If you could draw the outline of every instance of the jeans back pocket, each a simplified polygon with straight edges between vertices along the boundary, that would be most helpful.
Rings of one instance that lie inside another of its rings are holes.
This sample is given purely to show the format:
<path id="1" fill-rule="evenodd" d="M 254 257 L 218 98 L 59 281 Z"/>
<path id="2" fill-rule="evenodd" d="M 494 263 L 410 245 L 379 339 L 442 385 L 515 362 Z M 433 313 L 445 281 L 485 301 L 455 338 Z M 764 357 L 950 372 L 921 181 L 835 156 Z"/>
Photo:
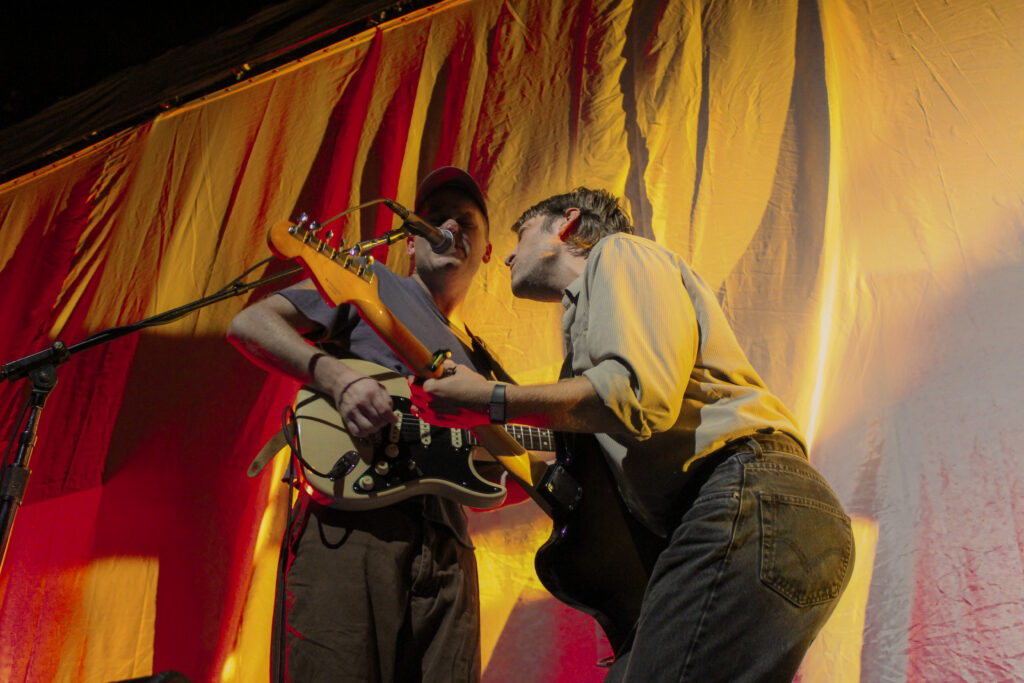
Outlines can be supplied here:
<path id="1" fill-rule="evenodd" d="M 761 581 L 797 606 L 806 606 L 834 599 L 840 595 L 849 577 L 854 549 L 850 520 L 842 510 L 811 498 L 781 494 L 761 494 L 760 499 L 761 524 L 762 530 Z"/>

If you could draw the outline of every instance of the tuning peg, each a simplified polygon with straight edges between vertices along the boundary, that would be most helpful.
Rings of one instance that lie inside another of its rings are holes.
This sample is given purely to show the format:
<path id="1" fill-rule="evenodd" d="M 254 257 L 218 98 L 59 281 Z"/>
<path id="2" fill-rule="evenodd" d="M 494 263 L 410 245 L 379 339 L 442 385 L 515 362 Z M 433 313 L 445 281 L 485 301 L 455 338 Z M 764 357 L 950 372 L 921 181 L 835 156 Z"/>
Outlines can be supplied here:
<path id="1" fill-rule="evenodd" d="M 305 229 L 305 224 L 309 218 L 305 212 L 299 214 L 296 220 L 288 228 L 288 234 L 295 235 Z"/>
<path id="2" fill-rule="evenodd" d="M 372 273 L 372 267 L 375 261 L 373 255 L 368 255 L 359 266 L 356 272 L 357 275 L 361 277 L 365 274 Z"/>

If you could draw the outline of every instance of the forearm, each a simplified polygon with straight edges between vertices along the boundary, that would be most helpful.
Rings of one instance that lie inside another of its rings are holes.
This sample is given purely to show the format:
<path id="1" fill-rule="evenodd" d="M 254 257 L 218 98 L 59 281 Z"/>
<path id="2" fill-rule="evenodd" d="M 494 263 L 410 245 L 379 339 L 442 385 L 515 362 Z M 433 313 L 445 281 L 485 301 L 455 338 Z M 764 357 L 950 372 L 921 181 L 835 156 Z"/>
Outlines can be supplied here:
<path id="1" fill-rule="evenodd" d="M 267 300 L 242 311 L 233 319 L 228 332 L 228 340 L 255 364 L 267 370 L 277 372 L 331 395 L 336 387 L 361 376 L 340 360 L 329 356 L 304 340 L 295 326 L 295 322 L 289 322 L 282 313 L 282 303 Z M 286 301 L 283 306 L 291 306 Z"/>
<path id="2" fill-rule="evenodd" d="M 587 377 L 577 377 L 549 384 L 531 385 L 505 385 L 505 422 L 514 423 L 562 431 L 616 433 L 628 431 L 612 410 L 606 406 Z M 409 385 L 413 401 L 424 418 L 436 424 L 464 427 L 485 424 L 488 420 L 488 407 L 496 383 L 488 380 L 467 368 L 448 361 L 446 367 L 455 370 L 454 374 L 443 378 L 426 380 L 421 387 L 414 382 Z"/>
<path id="3" fill-rule="evenodd" d="M 587 377 L 576 377 L 551 384 L 537 385 L 511 385 L 506 388 L 506 414 L 507 422 L 552 429 L 558 431 L 601 433 L 624 433 L 628 431 L 613 411 L 606 406 Z"/>
<path id="4" fill-rule="evenodd" d="M 331 397 L 346 427 L 353 436 L 367 437 L 386 425 L 397 423 L 391 397 L 384 386 L 339 360 L 310 345 L 302 335 L 311 331 L 317 324 L 307 318 L 285 297 L 272 296 L 240 312 L 232 322 L 228 332 L 228 339 L 252 361 L 265 369 L 282 373 Z"/>

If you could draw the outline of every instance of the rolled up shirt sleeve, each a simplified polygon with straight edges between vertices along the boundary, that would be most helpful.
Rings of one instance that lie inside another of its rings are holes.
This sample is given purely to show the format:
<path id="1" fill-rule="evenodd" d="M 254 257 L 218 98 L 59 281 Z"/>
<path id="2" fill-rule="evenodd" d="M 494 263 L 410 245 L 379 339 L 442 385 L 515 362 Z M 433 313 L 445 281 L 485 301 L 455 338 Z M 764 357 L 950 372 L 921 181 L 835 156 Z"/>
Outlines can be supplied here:
<path id="1" fill-rule="evenodd" d="M 658 432 L 669 430 L 678 418 L 689 378 L 695 364 L 699 341 L 699 330 L 693 306 L 685 288 L 679 268 L 669 253 L 648 247 L 638 238 L 614 237 L 603 240 L 589 256 L 573 331 L 574 367 L 589 366 L 581 372 L 592 384 L 600 397 L 636 439 L 643 440 Z"/>

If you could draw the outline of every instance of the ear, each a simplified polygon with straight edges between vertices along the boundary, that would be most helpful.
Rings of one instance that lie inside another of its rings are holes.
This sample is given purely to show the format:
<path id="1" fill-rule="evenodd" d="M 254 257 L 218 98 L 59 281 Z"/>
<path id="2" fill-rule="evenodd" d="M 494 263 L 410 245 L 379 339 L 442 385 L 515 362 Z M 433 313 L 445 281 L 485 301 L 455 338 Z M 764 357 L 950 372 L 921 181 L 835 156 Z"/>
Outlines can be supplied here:
<path id="1" fill-rule="evenodd" d="M 492 244 L 488 242 L 483 253 L 482 262 L 486 264 L 490 261 L 491 256 L 492 252 Z"/>
<path id="2" fill-rule="evenodd" d="M 415 247 L 414 238 L 410 235 L 406 241 L 407 254 L 409 258 L 409 266 L 408 275 L 412 275 L 416 270 Z"/>
<path id="3" fill-rule="evenodd" d="M 559 237 L 562 242 L 565 242 L 569 237 L 578 227 L 581 213 L 578 208 L 570 208 L 565 211 L 564 215 L 566 222 L 559 233 Z"/>

